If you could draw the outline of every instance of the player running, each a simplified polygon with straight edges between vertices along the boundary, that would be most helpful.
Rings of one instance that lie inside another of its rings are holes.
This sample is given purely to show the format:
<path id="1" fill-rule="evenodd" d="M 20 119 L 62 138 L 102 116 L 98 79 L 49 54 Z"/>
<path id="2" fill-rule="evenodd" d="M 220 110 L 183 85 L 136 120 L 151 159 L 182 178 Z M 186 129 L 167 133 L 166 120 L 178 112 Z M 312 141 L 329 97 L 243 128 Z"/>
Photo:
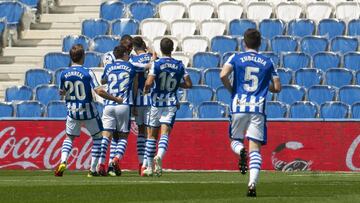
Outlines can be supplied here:
<path id="1" fill-rule="evenodd" d="M 248 191 L 247 196 L 256 197 L 256 186 L 262 162 L 260 151 L 261 146 L 266 144 L 267 140 L 266 133 L 265 99 L 269 89 L 272 92 L 277 93 L 281 91 L 281 86 L 279 78 L 271 59 L 256 52 L 261 45 L 261 34 L 255 29 L 248 29 L 244 34 L 244 40 L 246 52 L 232 55 L 224 65 L 220 74 L 221 79 L 225 87 L 229 90 L 232 95 L 231 113 L 230 120 L 230 131 L 231 147 L 234 152 L 240 157 L 239 162 L 239 168 L 242 174 L 245 174 L 247 170 L 247 155 L 243 143 L 245 134 L 249 142 L 249 155 L 250 159 L 249 163 L 250 173 L 250 177 L 248 185 Z M 228 77 L 233 71 L 233 83 L 231 84 Z"/>
<path id="2" fill-rule="evenodd" d="M 143 171 L 146 176 L 153 176 L 153 161 L 155 165 L 155 173 L 158 177 L 162 175 L 162 160 L 168 148 L 168 141 L 170 132 L 174 124 L 178 104 L 177 91 L 178 87 L 185 88 L 192 88 L 192 83 L 190 77 L 186 71 L 183 63 L 182 62 L 171 57 L 174 45 L 172 40 L 168 38 L 163 38 L 160 43 L 160 48 L 162 53 L 162 57 L 153 63 L 146 81 L 144 89 L 144 94 L 149 93 L 150 88 L 152 88 L 155 82 L 155 86 L 152 90 L 151 94 L 152 104 L 150 112 L 150 121 L 149 125 L 151 128 L 150 133 L 146 142 L 147 169 Z M 161 126 L 161 137 L 158 143 L 158 151 L 156 156 L 154 157 L 156 150 L 156 142 L 159 130 Z M 184 82 L 180 82 L 183 78 Z"/>
<path id="3" fill-rule="evenodd" d="M 121 97 L 124 101 L 120 104 L 116 103 L 110 100 L 105 100 L 105 106 L 102 119 L 104 127 L 103 136 L 101 143 L 101 153 L 99 163 L 99 171 L 100 175 L 105 176 L 108 174 L 111 176 L 117 176 L 121 175 L 121 171 L 119 163 L 126 151 L 128 135 L 130 131 L 130 119 L 131 111 L 130 107 L 133 103 L 133 97 L 136 97 L 137 93 L 137 80 L 136 69 L 132 64 L 128 62 L 129 56 L 126 46 L 121 45 L 114 48 L 113 53 L 116 59 L 114 63 L 106 65 L 101 82 L 103 84 L 107 84 L 108 88 L 108 93 L 116 97 Z M 112 137 L 113 137 L 110 148 L 110 156 L 108 172 L 106 174 L 106 167 L 104 163 L 106 158 L 107 148 Z M 113 135 L 117 131 L 119 136 Z"/>
<path id="4" fill-rule="evenodd" d="M 92 89 L 100 96 L 116 103 L 122 103 L 122 98 L 111 96 L 103 89 L 99 85 L 94 74 L 91 70 L 84 67 L 83 66 L 85 55 L 84 48 L 80 45 L 74 45 L 70 51 L 70 55 L 73 65 L 61 73 L 60 94 L 65 96 L 66 104 L 68 110 L 66 124 L 66 132 L 67 136 L 63 142 L 61 154 L 61 162 L 55 172 L 55 176 L 62 176 L 67 166 L 67 160 L 72 149 L 73 140 L 80 135 L 81 127 L 83 123 L 90 133 L 93 139 L 91 166 L 88 176 L 90 177 L 99 175 L 96 172 L 96 168 L 100 154 L 101 137 L 100 133 L 103 129 L 102 123 L 95 105 L 93 102 Z"/>
<path id="5" fill-rule="evenodd" d="M 136 123 L 138 127 L 137 146 L 137 151 L 139 163 L 139 172 L 141 175 L 141 171 L 145 169 L 147 163 L 144 159 L 145 151 L 145 144 L 147 135 L 147 131 L 150 130 L 145 126 L 149 126 L 148 118 L 149 120 L 149 115 L 148 115 L 151 103 L 151 98 L 149 94 L 145 95 L 144 96 L 143 91 L 145 84 L 146 78 L 148 70 L 151 66 L 151 62 L 156 59 L 156 54 L 147 53 L 147 48 L 145 43 L 141 37 L 133 37 L 133 48 L 136 54 L 137 55 L 132 55 L 129 61 L 131 63 L 136 67 L 138 74 L 138 93 L 136 99 L 134 103 L 134 113 Z"/>
<path id="6" fill-rule="evenodd" d="M 123 35 L 121 38 L 119 46 L 120 45 L 124 45 L 122 46 L 126 47 L 128 54 L 129 54 L 129 56 L 133 49 L 133 44 L 132 42 L 133 38 L 129 35 Z M 105 53 L 102 60 L 103 64 L 104 67 L 109 64 L 111 64 L 115 62 L 116 58 L 113 53 L 113 51 L 108 51 L 110 52 Z"/>

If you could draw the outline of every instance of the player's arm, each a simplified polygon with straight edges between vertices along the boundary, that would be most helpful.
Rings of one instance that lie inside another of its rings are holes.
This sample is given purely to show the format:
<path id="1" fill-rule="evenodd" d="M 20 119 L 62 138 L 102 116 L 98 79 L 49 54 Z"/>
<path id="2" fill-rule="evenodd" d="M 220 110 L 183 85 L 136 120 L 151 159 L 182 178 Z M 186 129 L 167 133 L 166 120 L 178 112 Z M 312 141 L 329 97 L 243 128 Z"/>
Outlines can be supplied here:
<path id="1" fill-rule="evenodd" d="M 138 74 L 135 74 L 135 76 L 133 80 L 133 102 L 134 100 L 136 104 L 136 101 L 138 93 Z M 136 106 L 134 105 L 132 108 L 132 112 L 133 116 L 137 116 L 138 114 Z"/>
<path id="2" fill-rule="evenodd" d="M 114 101 L 120 104 L 124 101 L 123 100 L 121 97 L 115 97 L 110 94 L 101 87 L 96 87 L 98 88 L 94 89 L 95 93 L 97 94 L 101 97 L 105 99 Z"/>
<path id="3" fill-rule="evenodd" d="M 144 94 L 148 94 L 150 90 L 150 89 L 152 86 L 155 80 L 155 75 L 148 75 L 147 79 L 145 83 L 144 89 L 143 93 L 144 91 Z"/>
<path id="4" fill-rule="evenodd" d="M 229 79 L 229 76 L 232 72 L 232 66 L 230 64 L 226 63 L 223 67 L 220 73 L 220 78 L 223 84 L 227 90 L 231 93 L 232 91 L 232 87 L 231 83 Z"/>
<path id="5" fill-rule="evenodd" d="M 271 81 L 271 83 L 269 87 L 269 91 L 273 93 L 279 93 L 281 91 L 281 87 L 280 78 L 278 77 L 273 77 Z"/>
<path id="6" fill-rule="evenodd" d="M 184 76 L 183 80 L 185 81 L 181 83 L 180 83 L 179 87 L 186 89 L 188 89 L 192 87 L 192 83 L 191 79 L 189 75 L 185 75 L 187 76 Z"/>
<path id="7" fill-rule="evenodd" d="M 66 91 L 64 85 L 64 77 L 62 73 L 60 79 L 60 84 L 59 93 L 61 96 L 65 96 L 66 95 Z"/>

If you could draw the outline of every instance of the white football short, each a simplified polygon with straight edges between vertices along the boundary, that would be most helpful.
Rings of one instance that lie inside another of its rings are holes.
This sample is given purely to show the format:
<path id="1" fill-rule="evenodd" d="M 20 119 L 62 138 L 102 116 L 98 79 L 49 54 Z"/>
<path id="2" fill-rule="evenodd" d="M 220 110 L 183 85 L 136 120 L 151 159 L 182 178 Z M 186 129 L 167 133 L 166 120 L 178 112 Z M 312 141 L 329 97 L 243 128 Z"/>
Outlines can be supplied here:
<path id="1" fill-rule="evenodd" d="M 136 107 L 138 116 L 135 116 L 135 121 L 138 126 L 143 125 L 149 125 L 150 109 L 152 107 L 148 106 L 138 106 L 140 107 Z"/>
<path id="2" fill-rule="evenodd" d="M 98 117 L 88 120 L 76 120 L 68 116 L 67 115 L 66 126 L 66 131 L 67 135 L 75 136 L 79 136 L 81 132 L 81 128 L 83 124 L 85 127 L 89 132 L 91 136 L 94 136 L 101 132 L 103 130 L 103 126 L 100 117 L 96 116 Z"/>
<path id="3" fill-rule="evenodd" d="M 149 126 L 154 127 L 160 127 L 161 124 L 166 124 L 170 126 L 171 127 L 173 127 L 175 121 L 177 108 L 176 106 L 164 107 L 157 107 L 151 106 L 150 113 L 150 115 Z"/>
<path id="4" fill-rule="evenodd" d="M 102 121 L 103 121 L 104 130 L 109 131 L 115 132 L 115 131 L 124 133 L 128 133 L 130 130 L 130 118 L 131 120 L 130 113 L 130 106 L 128 105 L 117 105 L 111 106 L 113 105 L 109 105 L 105 107 L 103 111 Z"/>
<path id="5" fill-rule="evenodd" d="M 232 114 L 230 117 L 230 128 L 229 130 L 231 139 L 239 140 L 243 140 L 245 136 L 250 140 L 256 141 L 266 145 L 267 139 L 266 133 L 265 116 L 261 114 L 251 113 L 235 113 L 237 114 Z"/>

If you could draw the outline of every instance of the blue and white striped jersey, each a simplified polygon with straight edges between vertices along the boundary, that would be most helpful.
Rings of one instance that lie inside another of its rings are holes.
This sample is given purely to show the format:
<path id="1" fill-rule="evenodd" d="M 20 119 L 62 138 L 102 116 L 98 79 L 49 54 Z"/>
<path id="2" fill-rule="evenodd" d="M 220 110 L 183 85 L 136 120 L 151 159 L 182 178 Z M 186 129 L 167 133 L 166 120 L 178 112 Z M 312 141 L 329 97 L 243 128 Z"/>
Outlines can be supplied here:
<path id="1" fill-rule="evenodd" d="M 113 51 L 108 51 L 110 52 L 106 52 L 103 56 L 103 59 L 102 59 L 104 67 L 105 67 L 109 64 L 110 64 L 114 63 L 116 59 L 113 53 Z"/>
<path id="2" fill-rule="evenodd" d="M 232 55 L 225 64 L 232 66 L 233 70 L 233 85 L 232 100 L 231 109 L 232 113 L 265 113 L 265 102 L 266 96 L 268 92 L 270 82 L 273 77 L 279 77 L 270 58 L 260 54 L 253 50 L 249 50 L 248 52 L 241 53 Z"/>
<path id="3" fill-rule="evenodd" d="M 92 119 L 98 116 L 98 112 L 94 103 L 93 102 L 92 89 L 95 89 L 99 87 L 99 83 L 97 82 L 95 74 L 91 70 L 79 65 L 73 65 L 61 73 L 60 88 L 61 89 L 66 91 L 66 95 L 65 98 L 68 111 L 68 116 L 74 119 L 79 120 L 87 120 Z"/>
<path id="4" fill-rule="evenodd" d="M 157 60 L 153 63 L 149 73 L 149 75 L 155 76 L 155 86 L 152 90 L 151 96 L 152 102 L 152 106 L 160 107 L 175 106 L 178 104 L 177 91 L 179 87 L 181 80 L 188 74 L 186 71 L 182 62 L 173 58 L 168 57 L 164 57 Z"/>
<path id="5" fill-rule="evenodd" d="M 134 55 L 133 55 L 129 61 L 133 65 L 135 66 L 138 73 L 138 92 L 135 103 L 135 106 L 150 106 L 151 104 L 151 99 L 149 94 L 145 95 L 143 94 L 143 90 L 145 85 L 146 77 L 146 71 L 145 66 L 149 63 L 150 63 L 152 56 L 152 54 L 148 53 L 142 53 L 144 54 Z"/>
<path id="6" fill-rule="evenodd" d="M 124 99 L 122 105 L 133 105 L 133 93 L 132 89 L 133 85 L 133 80 L 136 75 L 136 68 L 130 63 L 126 61 L 120 60 L 115 60 L 115 63 L 109 64 L 105 67 L 104 72 L 102 76 L 102 79 L 107 81 L 108 88 L 107 92 L 115 97 L 120 97 Z M 105 100 L 104 103 L 106 105 L 120 105 L 115 102 L 111 100 Z"/>

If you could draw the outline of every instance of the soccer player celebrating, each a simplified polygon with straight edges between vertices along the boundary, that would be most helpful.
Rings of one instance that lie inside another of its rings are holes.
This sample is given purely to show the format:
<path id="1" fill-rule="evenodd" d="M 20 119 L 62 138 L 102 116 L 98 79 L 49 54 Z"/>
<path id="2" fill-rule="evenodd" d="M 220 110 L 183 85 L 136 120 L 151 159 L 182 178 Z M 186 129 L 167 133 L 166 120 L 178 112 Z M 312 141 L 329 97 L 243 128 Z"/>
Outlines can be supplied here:
<path id="1" fill-rule="evenodd" d="M 266 131 L 265 100 L 268 90 L 275 93 L 280 92 L 281 88 L 280 80 L 272 62 L 269 58 L 257 53 L 261 43 L 261 34 L 255 29 L 248 29 L 244 34 L 244 40 L 246 52 L 232 55 L 224 65 L 220 74 L 221 79 L 225 87 L 229 90 L 232 95 L 231 113 L 230 122 L 230 129 L 231 147 L 234 152 L 240 157 L 239 162 L 239 168 L 242 174 L 245 174 L 247 170 L 247 155 L 243 143 L 245 134 L 249 142 L 249 155 L 250 159 L 249 163 L 250 173 L 250 177 L 248 185 L 248 196 L 256 197 L 256 186 L 262 162 L 260 151 L 261 146 L 265 144 L 267 140 L 266 135 Z M 232 85 L 228 77 L 234 71 Z"/>
<path id="2" fill-rule="evenodd" d="M 83 66 L 85 55 L 84 48 L 80 45 L 74 45 L 70 51 L 70 55 L 73 65 L 61 73 L 60 92 L 61 95 L 65 95 L 66 104 L 68 109 L 66 124 L 66 132 L 67 136 L 63 142 L 61 154 L 61 162 L 55 172 L 55 176 L 62 176 L 66 168 L 67 160 L 72 149 L 72 145 L 74 138 L 80 135 L 81 127 L 83 123 L 90 133 L 93 139 L 91 166 L 88 176 L 97 176 L 96 168 L 100 154 L 101 137 L 100 133 L 103 129 L 102 123 L 94 103 L 93 104 L 92 88 L 99 96 L 117 103 L 122 103 L 122 98 L 111 96 L 103 89 L 99 85 L 93 72 Z"/>
<path id="3" fill-rule="evenodd" d="M 162 160 L 168 148 L 168 141 L 170 132 L 174 124 L 178 104 L 177 91 L 179 87 L 184 88 L 192 88 L 192 83 L 190 77 L 186 71 L 183 63 L 182 62 L 171 57 L 174 45 L 172 40 L 168 38 L 163 38 L 160 43 L 160 48 L 162 53 L 162 57 L 154 62 L 151 67 L 145 84 L 144 91 L 145 94 L 149 93 L 150 88 L 152 88 L 155 81 L 155 86 L 152 90 L 151 95 L 151 105 L 149 126 L 151 127 L 150 133 L 146 142 L 147 169 L 143 173 L 148 176 L 152 176 L 154 171 L 153 166 L 153 161 L 155 165 L 155 173 L 158 177 L 162 175 Z M 156 142 L 159 130 L 161 126 L 161 137 L 158 144 L 158 151 L 156 156 L 154 157 L 156 150 Z M 184 82 L 180 82 L 183 78 Z"/>
<path id="4" fill-rule="evenodd" d="M 124 45 L 122 46 L 126 47 L 128 53 L 130 56 L 130 52 L 131 54 L 133 48 L 133 44 L 132 42 L 133 38 L 129 35 L 123 35 L 120 41 L 120 44 L 118 45 Z M 113 51 L 108 51 L 110 52 L 105 53 L 103 57 L 103 65 L 104 67 L 109 64 L 111 64 L 115 62 L 116 58 L 113 53 Z"/>
<path id="5" fill-rule="evenodd" d="M 136 99 L 134 103 L 135 120 L 138 127 L 137 146 L 137 151 L 139 163 L 139 172 L 141 175 L 141 170 L 144 170 L 146 166 L 146 161 L 144 161 L 145 150 L 145 146 L 147 131 L 148 121 L 149 115 L 148 115 L 150 107 L 151 101 L 150 95 L 144 95 L 142 92 L 144 88 L 146 79 L 147 72 L 151 64 L 151 61 L 155 59 L 156 54 L 152 55 L 151 53 L 147 53 L 147 48 L 145 43 L 141 37 L 133 37 L 133 48 L 136 54 L 131 57 L 129 62 L 133 64 L 136 68 L 138 73 L 138 93 Z"/>
<path id="6" fill-rule="evenodd" d="M 121 97 L 124 101 L 120 104 L 119 104 L 110 100 L 105 100 L 105 106 L 102 119 L 104 127 L 103 138 L 101 142 L 101 153 L 99 163 L 99 171 L 100 175 L 106 176 L 105 163 L 104 165 L 107 149 L 114 132 L 118 131 L 120 136 L 114 136 L 111 142 L 110 151 L 110 156 L 108 172 L 109 176 L 117 176 L 121 175 L 121 170 L 119 164 L 119 162 L 122 158 L 125 152 L 127 145 L 127 139 L 130 129 L 130 107 L 133 103 L 133 96 L 136 97 L 137 91 L 137 76 L 135 67 L 130 63 L 128 62 L 129 56 L 127 48 L 123 45 L 119 45 L 114 49 L 113 53 L 116 58 L 114 63 L 106 65 L 102 77 L 101 84 L 108 84 L 108 93 L 116 97 Z"/>

